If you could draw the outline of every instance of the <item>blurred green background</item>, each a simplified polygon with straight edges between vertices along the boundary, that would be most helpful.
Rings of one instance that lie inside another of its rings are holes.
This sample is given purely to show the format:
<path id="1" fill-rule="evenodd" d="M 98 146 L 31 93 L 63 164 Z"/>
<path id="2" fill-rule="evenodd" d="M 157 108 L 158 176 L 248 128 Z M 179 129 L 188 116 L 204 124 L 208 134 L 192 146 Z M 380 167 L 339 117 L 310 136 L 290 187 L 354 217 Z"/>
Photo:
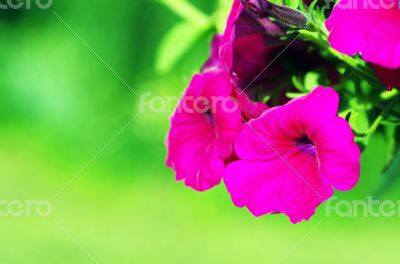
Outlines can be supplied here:
<path id="1" fill-rule="evenodd" d="M 342 218 L 334 215 L 327 218 L 324 204 L 309 222 L 292 225 L 285 216 L 277 215 L 255 218 L 244 209 L 238 209 L 233 206 L 223 185 L 205 193 L 197 193 L 174 181 L 174 174 L 164 166 L 165 154 L 164 140 L 169 126 L 169 112 L 138 111 L 140 96 L 149 92 L 154 96 L 178 96 L 184 89 L 191 76 L 201 65 L 207 56 L 212 30 L 205 31 L 196 40 L 193 46 L 171 70 L 163 73 L 155 70 L 159 48 L 167 32 L 182 21 L 181 17 L 159 2 L 149 0 L 81 1 L 75 0 L 63 1 L 59 0 L 48 10 L 37 9 L 0 10 L 0 200 L 44 200 L 52 202 L 53 210 L 49 217 L 0 217 L 0 263 L 245 263 L 394 263 L 398 258 L 399 217 L 383 218 Z M 381 184 L 380 173 L 385 163 L 387 144 L 382 136 L 372 138 L 371 145 L 363 155 L 362 180 L 352 192 L 335 194 L 342 199 L 365 199 Z M 190 2 L 207 15 L 230 1 L 195 0 Z M 396 200 L 399 193 L 393 185 L 384 198 Z"/>

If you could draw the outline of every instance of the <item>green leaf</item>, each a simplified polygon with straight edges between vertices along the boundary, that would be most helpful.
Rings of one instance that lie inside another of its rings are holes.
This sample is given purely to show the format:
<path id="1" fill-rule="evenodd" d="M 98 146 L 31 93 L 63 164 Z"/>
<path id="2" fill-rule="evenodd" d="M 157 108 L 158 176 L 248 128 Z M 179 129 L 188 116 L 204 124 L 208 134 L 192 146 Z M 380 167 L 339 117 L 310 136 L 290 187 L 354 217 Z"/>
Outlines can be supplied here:
<path id="1" fill-rule="evenodd" d="M 218 3 L 217 7 L 213 15 L 213 16 L 215 19 L 215 24 L 218 32 L 222 33 L 225 30 L 227 18 L 228 18 L 229 11 L 232 4 L 231 1 L 227 0 L 219 0 Z"/>
<path id="2" fill-rule="evenodd" d="M 351 112 L 351 116 L 349 121 L 350 125 L 354 131 L 358 131 L 361 132 L 366 131 L 369 129 L 370 125 L 369 119 L 367 113 L 368 112 L 362 111 L 354 110 Z M 360 138 L 358 137 L 357 136 L 356 141 L 365 144 L 363 145 L 368 145 L 369 139 L 369 137 L 364 137 Z"/>
<path id="3" fill-rule="evenodd" d="M 297 90 L 301 92 L 305 92 L 306 91 L 301 79 L 297 76 L 293 75 L 292 78 L 292 82 L 294 86 Z"/>
<path id="4" fill-rule="evenodd" d="M 183 56 L 208 29 L 209 31 L 209 27 L 202 27 L 196 26 L 191 23 L 187 22 L 182 22 L 177 24 L 166 34 L 159 47 L 157 52 L 156 59 L 155 68 L 158 73 L 165 73 L 169 71 Z"/>
<path id="5" fill-rule="evenodd" d="M 399 94 L 399 91 L 396 89 L 394 89 L 390 91 L 385 91 L 381 92 L 380 97 L 381 100 L 389 100 L 393 98 Z"/>
<path id="6" fill-rule="evenodd" d="M 286 95 L 287 98 L 292 99 L 300 97 L 306 95 L 305 93 L 301 93 L 287 92 Z"/>
<path id="7" fill-rule="evenodd" d="M 283 1 L 285 6 L 295 9 L 297 9 L 299 7 L 300 1 L 301 0 L 285 0 Z"/>
<path id="8" fill-rule="evenodd" d="M 271 95 L 267 95 L 263 97 L 262 102 L 265 104 L 269 102 L 271 98 Z"/>
<path id="9" fill-rule="evenodd" d="M 194 24 L 199 26 L 202 27 L 210 23 L 210 20 L 206 14 L 205 14 L 197 8 L 190 3 L 185 0 L 157 0 L 166 6 L 172 11 L 184 19 L 184 20 L 189 21 Z"/>
<path id="10" fill-rule="evenodd" d="M 307 91 L 311 91 L 312 90 L 316 87 L 320 85 L 321 83 L 319 82 L 321 74 L 317 72 L 311 72 L 313 71 L 306 73 L 304 80 L 304 86 Z"/>
<path id="11" fill-rule="evenodd" d="M 400 121 L 395 120 L 397 121 L 387 120 L 383 120 L 381 123 L 381 125 L 386 126 L 400 126 Z"/>
<path id="12" fill-rule="evenodd" d="M 282 5 L 283 4 L 283 0 L 269 0 L 268 2 L 278 5 Z"/>

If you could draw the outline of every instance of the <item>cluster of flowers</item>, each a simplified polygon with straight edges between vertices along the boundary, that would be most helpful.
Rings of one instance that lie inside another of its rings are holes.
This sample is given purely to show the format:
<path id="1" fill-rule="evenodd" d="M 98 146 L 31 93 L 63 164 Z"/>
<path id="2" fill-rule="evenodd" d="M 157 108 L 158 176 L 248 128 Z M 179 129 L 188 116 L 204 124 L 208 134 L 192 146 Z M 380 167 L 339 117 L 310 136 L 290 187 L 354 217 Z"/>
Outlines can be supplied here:
<path id="1" fill-rule="evenodd" d="M 175 171 L 177 180 L 184 180 L 185 185 L 199 191 L 205 191 L 217 185 L 223 180 L 235 205 L 239 207 L 246 207 L 256 216 L 272 213 L 282 213 L 287 215 L 293 223 L 308 219 L 314 214 L 317 207 L 333 195 L 333 188 L 342 191 L 351 190 L 358 181 L 360 174 L 360 150 L 354 139 L 353 131 L 346 120 L 338 116 L 339 96 L 335 89 L 318 86 L 307 95 L 288 101 L 283 100 L 272 107 L 254 99 L 260 90 L 274 89 L 277 81 L 285 78 L 279 65 L 271 66 L 287 43 L 280 41 L 286 33 L 283 26 L 263 14 L 269 7 L 267 0 L 234 0 L 224 34 L 215 36 L 212 43 L 211 54 L 200 73 L 194 76 L 183 96 L 180 104 L 171 119 L 171 127 L 167 140 L 168 155 L 166 164 Z M 399 86 L 400 50 L 400 11 L 396 8 L 388 10 L 346 8 L 338 4 L 325 24 L 330 32 L 329 40 L 332 47 L 348 55 L 361 54 L 364 60 L 373 64 L 378 75 L 387 86 Z M 184 98 L 206 98 L 200 102 L 202 111 L 197 111 L 199 103 Z M 293 53 L 305 47 L 293 45 Z"/>

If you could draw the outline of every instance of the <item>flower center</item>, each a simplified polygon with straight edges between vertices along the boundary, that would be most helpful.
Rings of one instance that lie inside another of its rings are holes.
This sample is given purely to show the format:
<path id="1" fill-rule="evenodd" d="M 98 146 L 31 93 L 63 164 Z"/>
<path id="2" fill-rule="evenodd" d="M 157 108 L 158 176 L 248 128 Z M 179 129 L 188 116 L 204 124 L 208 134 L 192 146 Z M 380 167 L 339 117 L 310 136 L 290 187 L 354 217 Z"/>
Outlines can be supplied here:
<path id="1" fill-rule="evenodd" d="M 204 111 L 204 115 L 209 122 L 213 123 L 214 121 L 213 115 L 210 108 L 205 112 Z"/>
<path id="2" fill-rule="evenodd" d="M 300 139 L 295 140 L 295 145 L 300 152 L 304 153 L 313 157 L 316 157 L 317 153 L 317 151 L 316 147 L 312 141 L 311 141 L 307 135 L 305 135 L 299 138 Z"/>

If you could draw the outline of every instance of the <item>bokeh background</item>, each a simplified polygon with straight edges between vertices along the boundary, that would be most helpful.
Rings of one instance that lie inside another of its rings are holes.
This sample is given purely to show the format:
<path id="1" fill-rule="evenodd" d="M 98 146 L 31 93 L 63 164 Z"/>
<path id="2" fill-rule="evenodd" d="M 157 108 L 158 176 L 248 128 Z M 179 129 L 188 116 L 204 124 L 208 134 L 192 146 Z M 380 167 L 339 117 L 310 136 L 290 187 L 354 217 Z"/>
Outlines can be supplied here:
<path id="1" fill-rule="evenodd" d="M 221 28 L 220 18 L 226 16 L 231 1 L 194 0 L 189 2 L 216 24 L 192 35 L 184 30 L 171 36 L 171 30 L 187 19 L 170 5 L 150 0 L 107 0 L 67 1 L 58 0 L 47 10 L 36 9 L 0 10 L 0 200 L 44 200 L 52 202 L 53 210 L 48 217 L 0 217 L 0 263 L 276 263 L 393 263 L 400 257 L 399 246 L 400 228 L 399 217 L 340 217 L 336 215 L 327 216 L 325 204 L 320 207 L 315 217 L 308 222 L 292 225 L 285 216 L 277 215 L 255 218 L 245 210 L 234 207 L 223 185 L 204 193 L 197 193 L 176 182 L 172 171 L 165 167 L 164 162 L 166 154 L 164 142 L 169 126 L 169 112 L 139 111 L 140 97 L 148 92 L 155 96 L 180 96 L 191 76 L 201 65 L 207 56 L 209 43 L 215 28 Z M 359 185 L 352 192 L 335 194 L 340 199 L 357 199 L 364 200 L 382 186 L 381 172 L 386 162 L 387 143 L 382 135 L 376 135 L 363 156 L 362 178 Z M 385 192 L 382 199 L 398 200 L 398 186 L 395 181 Z M 191 47 L 175 61 L 167 56 L 185 49 L 182 45 Z M 177 50 L 171 48 L 175 42 Z M 171 1 L 176 4 L 183 1 Z"/>

